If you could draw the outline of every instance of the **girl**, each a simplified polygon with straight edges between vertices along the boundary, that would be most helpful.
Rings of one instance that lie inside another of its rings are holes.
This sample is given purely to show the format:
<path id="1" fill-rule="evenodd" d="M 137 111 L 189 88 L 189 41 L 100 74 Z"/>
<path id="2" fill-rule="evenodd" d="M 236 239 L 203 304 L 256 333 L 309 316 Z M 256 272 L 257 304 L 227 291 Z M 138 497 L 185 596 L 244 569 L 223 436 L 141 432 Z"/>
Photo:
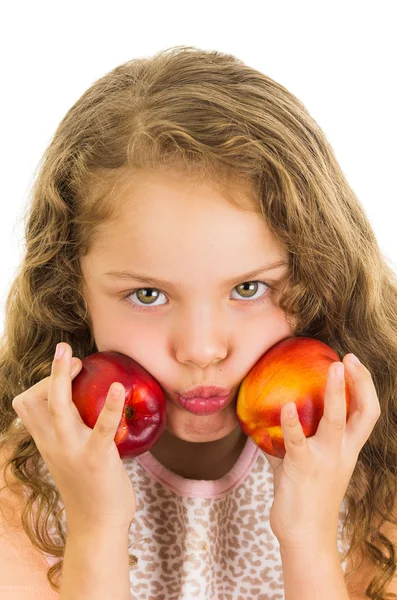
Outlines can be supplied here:
<path id="1" fill-rule="evenodd" d="M 361 205 L 350 188 L 325 137 L 302 103 L 281 85 L 230 55 L 182 46 L 123 64 L 94 83 L 66 114 L 45 154 L 26 220 L 26 255 L 7 298 L 0 362 L 1 402 L 2 509 L 0 555 L 0 588 L 7 599 L 124 600 L 332 599 L 383 599 L 396 590 L 396 498 L 397 280 L 383 257 Z M 288 336 L 310 336 L 331 345 L 342 359 L 329 368 L 324 413 L 315 436 L 306 440 L 292 404 L 284 405 L 281 418 L 287 453 L 283 461 L 264 454 L 239 428 L 234 408 L 242 379 L 269 348 Z M 124 387 L 115 381 L 93 431 L 84 425 L 71 399 L 71 382 L 80 370 L 83 357 L 106 349 L 124 353 L 140 363 L 162 385 L 167 403 L 167 429 L 153 449 L 134 459 L 121 460 L 114 441 L 124 402 Z M 188 409 L 177 399 L 195 386 L 225 387 L 229 402 L 219 411 Z M 352 381 L 353 409 L 346 424 L 343 368 Z"/>

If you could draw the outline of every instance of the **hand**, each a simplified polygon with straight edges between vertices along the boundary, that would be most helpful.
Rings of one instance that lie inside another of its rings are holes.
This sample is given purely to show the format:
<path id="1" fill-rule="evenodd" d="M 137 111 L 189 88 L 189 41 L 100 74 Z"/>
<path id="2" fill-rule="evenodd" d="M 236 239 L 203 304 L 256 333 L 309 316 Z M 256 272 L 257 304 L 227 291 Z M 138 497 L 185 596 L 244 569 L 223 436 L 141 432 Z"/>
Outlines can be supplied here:
<path id="1" fill-rule="evenodd" d="M 263 452 L 272 467 L 274 478 L 274 500 L 270 513 L 270 525 L 282 548 L 299 548 L 308 544 L 316 547 L 333 546 L 337 543 L 338 522 L 340 507 L 353 472 L 361 449 L 371 433 L 380 415 L 380 405 L 370 372 L 361 364 L 354 365 L 346 355 L 343 364 L 349 377 L 350 375 L 352 386 L 348 381 L 351 398 L 350 418 L 346 424 L 345 377 L 338 381 L 335 376 L 335 363 L 330 366 L 328 372 L 323 415 L 315 435 L 309 438 L 305 437 L 297 415 L 291 418 L 287 417 L 288 403 L 282 407 L 281 422 L 286 451 L 283 459 L 271 456 Z"/>
<path id="2" fill-rule="evenodd" d="M 65 506 L 68 528 L 68 536 L 70 531 L 80 533 L 84 530 L 103 528 L 129 528 L 136 510 L 135 497 L 133 486 L 118 452 L 114 439 L 115 434 L 121 419 L 125 396 L 125 390 L 121 383 L 111 386 L 104 406 L 93 429 L 85 425 L 72 399 L 72 390 L 71 381 L 81 369 L 82 364 L 79 359 L 75 358 L 74 370 L 72 370 L 72 348 L 64 342 L 65 352 L 61 359 L 54 359 L 50 376 L 44 379 L 13 399 L 12 405 L 32 437 L 57 486 Z M 112 392 L 117 387 L 122 393 L 116 398 L 112 397 Z"/>

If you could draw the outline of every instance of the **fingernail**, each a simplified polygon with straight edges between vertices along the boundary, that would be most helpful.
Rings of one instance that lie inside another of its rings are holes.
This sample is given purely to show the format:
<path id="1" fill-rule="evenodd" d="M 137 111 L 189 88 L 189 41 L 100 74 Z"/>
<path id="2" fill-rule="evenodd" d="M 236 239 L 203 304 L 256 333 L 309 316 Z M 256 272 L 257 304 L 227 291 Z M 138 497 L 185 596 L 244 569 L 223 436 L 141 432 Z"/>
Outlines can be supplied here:
<path id="1" fill-rule="evenodd" d="M 350 354 L 348 358 L 350 362 L 357 365 L 357 364 L 361 364 L 359 360 L 354 354 Z"/>
<path id="2" fill-rule="evenodd" d="M 118 398 L 121 394 L 122 390 L 121 385 L 118 384 L 114 384 L 111 390 L 111 395 L 114 399 L 118 399 Z"/>
<path id="3" fill-rule="evenodd" d="M 343 363 L 338 363 L 335 367 L 334 371 L 336 379 L 339 381 L 343 380 L 344 374 L 344 367 Z"/>
<path id="4" fill-rule="evenodd" d="M 65 351 L 65 346 L 61 343 L 60 343 L 56 345 L 55 359 L 60 359 L 63 355 Z"/>
<path id="5" fill-rule="evenodd" d="M 79 363 L 77 358 L 75 356 L 73 359 L 72 357 L 71 368 L 71 372 L 73 373 L 77 371 L 79 367 Z"/>
<path id="6" fill-rule="evenodd" d="M 295 417 L 297 413 L 296 404 L 294 403 L 287 408 L 287 414 L 288 418 L 293 418 Z"/>

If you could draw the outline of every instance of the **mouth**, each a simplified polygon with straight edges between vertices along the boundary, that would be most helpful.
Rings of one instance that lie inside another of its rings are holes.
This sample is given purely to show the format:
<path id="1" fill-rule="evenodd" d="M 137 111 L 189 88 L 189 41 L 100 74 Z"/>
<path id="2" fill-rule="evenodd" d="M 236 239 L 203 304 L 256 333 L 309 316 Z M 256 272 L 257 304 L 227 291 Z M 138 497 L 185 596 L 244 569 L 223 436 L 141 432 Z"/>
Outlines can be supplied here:
<path id="1" fill-rule="evenodd" d="M 199 397 L 185 398 L 177 394 L 176 395 L 176 401 L 180 406 L 192 414 L 203 416 L 214 414 L 220 411 L 228 405 L 235 392 L 231 391 L 228 396 L 213 396 L 206 398 Z"/>

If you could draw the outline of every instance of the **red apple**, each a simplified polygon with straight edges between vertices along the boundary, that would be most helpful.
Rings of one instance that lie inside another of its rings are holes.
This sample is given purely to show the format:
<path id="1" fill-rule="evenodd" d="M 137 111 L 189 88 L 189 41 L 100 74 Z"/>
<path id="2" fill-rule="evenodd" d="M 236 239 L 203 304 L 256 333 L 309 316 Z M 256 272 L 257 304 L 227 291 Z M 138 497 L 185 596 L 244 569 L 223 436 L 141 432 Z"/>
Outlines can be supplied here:
<path id="1" fill-rule="evenodd" d="M 156 380 L 138 363 L 124 354 L 112 351 L 93 353 L 82 360 L 82 369 L 72 383 L 72 399 L 76 406 L 84 423 L 91 428 L 93 428 L 104 405 L 110 386 L 114 382 L 120 382 L 126 390 L 125 403 L 120 423 L 114 439 L 121 458 L 135 457 L 149 450 L 158 440 L 165 429 L 166 415 L 166 403 L 162 389 Z"/>
<path id="2" fill-rule="evenodd" d="M 318 340 L 306 337 L 294 337 L 285 339 L 271 347 L 259 360 L 242 381 L 239 389 L 236 408 L 237 417 L 242 431 L 248 436 L 266 453 L 283 459 L 286 452 L 281 427 L 281 407 L 291 401 L 296 403 L 299 419 L 306 437 L 314 436 L 324 411 L 324 403 L 328 369 L 333 362 L 341 360 L 332 348 Z M 345 372 L 345 384 L 347 415 L 349 415 L 350 401 L 349 387 L 353 385 L 350 378 Z"/>

